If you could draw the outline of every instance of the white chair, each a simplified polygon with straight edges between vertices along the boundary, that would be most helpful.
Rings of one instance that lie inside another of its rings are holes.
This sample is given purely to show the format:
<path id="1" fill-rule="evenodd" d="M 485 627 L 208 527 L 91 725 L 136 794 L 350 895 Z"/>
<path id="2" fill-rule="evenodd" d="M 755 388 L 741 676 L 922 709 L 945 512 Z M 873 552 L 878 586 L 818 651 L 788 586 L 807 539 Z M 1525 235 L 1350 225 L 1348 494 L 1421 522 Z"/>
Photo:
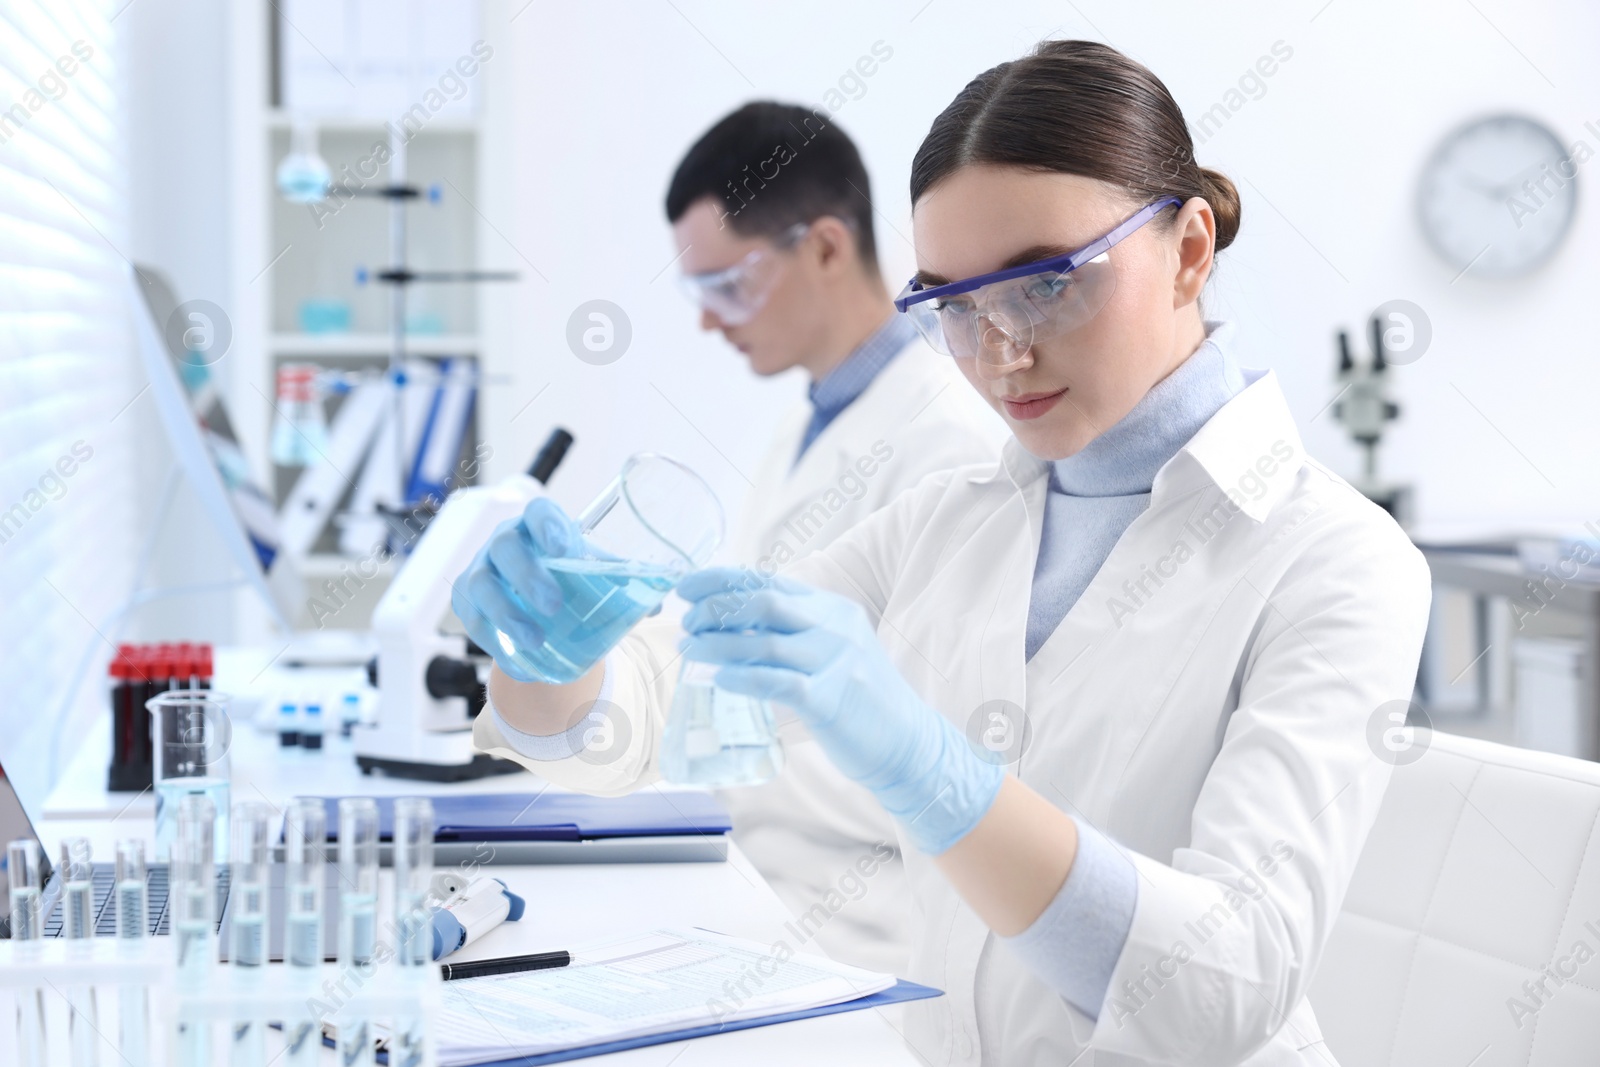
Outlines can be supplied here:
<path id="1" fill-rule="evenodd" d="M 1329 1049 L 1342 1067 L 1596 1067 L 1600 1056 L 1600 764 L 1437 733 L 1417 762 L 1397 768 L 1310 995 Z"/>

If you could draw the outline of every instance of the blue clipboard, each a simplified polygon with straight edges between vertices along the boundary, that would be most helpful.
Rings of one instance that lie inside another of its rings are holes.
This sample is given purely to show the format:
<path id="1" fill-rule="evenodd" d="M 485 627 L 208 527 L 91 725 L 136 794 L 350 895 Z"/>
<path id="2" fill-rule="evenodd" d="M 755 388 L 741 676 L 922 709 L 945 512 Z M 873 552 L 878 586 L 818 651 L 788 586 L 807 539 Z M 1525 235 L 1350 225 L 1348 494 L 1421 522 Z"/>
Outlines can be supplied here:
<path id="1" fill-rule="evenodd" d="M 810 1009 L 758 1017 L 716 1025 L 709 1025 L 526 1056 L 484 1062 L 477 1067 L 535 1067 L 655 1045 L 670 1043 L 718 1034 L 852 1011 L 872 1009 L 900 1003 L 942 996 L 944 991 L 900 979 L 894 986 L 875 994 L 853 1000 Z M 377 1052 L 377 1063 L 388 1064 L 388 1053 Z M 324 1037 L 325 1047 L 337 1047 L 333 1039 Z"/>
<path id="2" fill-rule="evenodd" d="M 728 834 L 732 822 L 726 808 L 711 793 L 646 790 L 615 797 L 600 797 L 571 793 L 520 793 L 445 795 L 433 797 L 437 841 L 576 841 L 614 838 Z M 377 797 L 380 841 L 392 840 L 393 798 Z M 330 841 L 337 835 L 337 798 L 324 798 Z"/>

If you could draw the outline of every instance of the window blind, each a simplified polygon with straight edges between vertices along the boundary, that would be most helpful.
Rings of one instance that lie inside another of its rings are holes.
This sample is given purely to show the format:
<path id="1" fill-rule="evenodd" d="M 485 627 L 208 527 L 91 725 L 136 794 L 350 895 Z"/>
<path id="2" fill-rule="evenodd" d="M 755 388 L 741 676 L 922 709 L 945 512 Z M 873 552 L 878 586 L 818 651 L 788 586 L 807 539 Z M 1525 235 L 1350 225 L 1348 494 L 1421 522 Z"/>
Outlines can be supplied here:
<path id="1" fill-rule="evenodd" d="M 90 644 L 100 644 L 89 669 L 100 670 L 110 650 L 95 633 L 102 620 L 129 593 L 138 528 L 135 446 L 130 408 L 144 385 L 132 347 L 127 296 L 125 169 L 122 165 L 114 24 L 117 0 L 0 0 L 0 760 L 24 800 L 36 811 L 54 780 L 49 758 L 64 696 Z M 59 750 L 62 763 L 70 758 L 105 701 L 98 678 L 91 675 L 80 688 Z"/>

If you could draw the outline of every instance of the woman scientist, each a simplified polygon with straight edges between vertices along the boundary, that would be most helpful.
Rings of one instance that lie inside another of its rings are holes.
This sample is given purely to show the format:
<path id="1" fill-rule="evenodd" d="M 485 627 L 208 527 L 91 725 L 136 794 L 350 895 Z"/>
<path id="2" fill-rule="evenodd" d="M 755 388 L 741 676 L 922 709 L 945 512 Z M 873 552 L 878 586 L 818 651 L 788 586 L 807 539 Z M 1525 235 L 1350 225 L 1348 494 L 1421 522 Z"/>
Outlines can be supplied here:
<path id="1" fill-rule="evenodd" d="M 918 920 L 910 977 L 947 991 L 907 1013 L 907 1040 L 935 1063 L 1068 1064 L 1087 1046 L 1122 1064 L 1331 1064 L 1306 995 L 1383 795 L 1389 768 L 1367 745 L 1368 720 L 1411 694 L 1431 594 L 1424 561 L 1388 516 L 1306 455 L 1274 375 L 1238 367 L 1229 327 L 1204 320 L 1200 299 L 1216 253 L 1234 239 L 1241 209 L 1232 183 L 1195 163 L 1184 118 L 1161 81 L 1103 44 L 1056 40 L 980 75 L 938 116 L 915 158 L 910 185 L 918 272 L 896 303 L 1014 432 L 999 464 L 934 474 L 835 543 L 775 577 L 715 568 L 685 578 L 684 654 L 719 666 L 718 685 L 789 705 L 844 774 L 864 784 L 898 821 Z M 641 627 L 589 676 L 564 688 L 524 684 L 496 670 L 476 743 L 580 790 L 617 793 L 650 782 L 677 649 Z M 543 500 L 497 534 L 458 585 L 457 612 L 486 649 L 494 627 L 538 628 L 505 593 L 508 584 L 547 604 L 558 594 L 540 561 L 573 543 L 569 521 Z M 627 751 L 608 762 L 582 760 L 571 711 L 601 698 L 629 716 Z"/>

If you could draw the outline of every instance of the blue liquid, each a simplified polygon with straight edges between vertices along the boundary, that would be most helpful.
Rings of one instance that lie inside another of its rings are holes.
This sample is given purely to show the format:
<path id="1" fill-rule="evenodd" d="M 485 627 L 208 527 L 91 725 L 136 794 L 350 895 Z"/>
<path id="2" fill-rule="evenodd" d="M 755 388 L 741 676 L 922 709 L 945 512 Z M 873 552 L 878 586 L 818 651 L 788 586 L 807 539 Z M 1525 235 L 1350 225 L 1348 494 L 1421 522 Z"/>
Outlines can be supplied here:
<path id="1" fill-rule="evenodd" d="M 329 189 L 331 174 L 329 167 L 319 156 L 297 151 L 287 156 L 280 162 L 275 175 L 276 182 L 281 195 L 292 203 L 312 203 L 324 199 Z"/>
<path id="2" fill-rule="evenodd" d="M 266 891 L 262 883 L 234 884 L 232 891 L 234 913 L 232 919 L 232 943 L 230 947 L 230 960 L 237 967 L 260 967 L 266 963 L 265 942 L 265 915 Z"/>
<path id="3" fill-rule="evenodd" d="M 687 663 L 677 686 L 659 754 L 664 777 L 675 783 L 717 787 L 760 784 L 776 776 L 784 761 L 770 706 L 765 701 L 716 688 L 709 682 L 715 671 L 697 663 Z"/>
<path id="4" fill-rule="evenodd" d="M 180 802 L 185 795 L 198 794 L 208 796 L 212 801 L 216 812 L 213 830 L 214 862 L 225 863 L 229 858 L 228 835 L 230 819 L 230 789 L 228 779 L 215 777 L 174 777 L 156 782 L 156 858 L 166 860 L 171 857 L 171 847 L 177 836 L 177 819 Z"/>
<path id="5" fill-rule="evenodd" d="M 371 961 L 374 955 L 376 942 L 376 895 L 356 892 L 343 892 L 340 898 L 341 933 L 340 962 L 344 965 L 364 965 Z"/>
<path id="6" fill-rule="evenodd" d="M 283 929 L 283 955 L 291 966 L 318 966 L 322 961 L 322 912 L 296 912 L 292 909 Z"/>
<path id="7" fill-rule="evenodd" d="M 562 592 L 563 600 L 559 615 L 549 620 L 522 603 L 530 616 L 539 619 L 546 638 L 536 649 L 519 648 L 504 631 L 497 635 L 503 650 L 522 670 L 551 684 L 566 684 L 581 678 L 643 617 L 658 606 L 675 585 L 679 574 L 673 570 L 626 561 L 559 558 L 543 560 Z"/>

